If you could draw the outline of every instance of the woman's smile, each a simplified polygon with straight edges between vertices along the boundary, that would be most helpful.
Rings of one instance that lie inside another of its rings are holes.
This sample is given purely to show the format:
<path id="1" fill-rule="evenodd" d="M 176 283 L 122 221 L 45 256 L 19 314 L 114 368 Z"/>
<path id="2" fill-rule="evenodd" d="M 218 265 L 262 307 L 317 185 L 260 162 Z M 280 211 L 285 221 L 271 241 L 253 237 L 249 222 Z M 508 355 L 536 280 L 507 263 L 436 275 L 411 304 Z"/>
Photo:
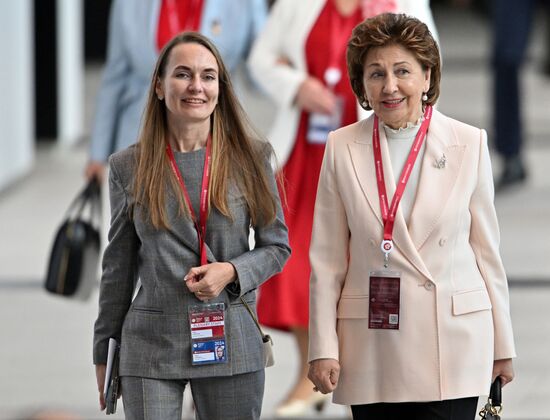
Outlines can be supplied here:
<path id="1" fill-rule="evenodd" d="M 205 99 L 197 98 L 183 98 L 182 101 L 183 102 L 188 105 L 195 106 L 199 105 L 203 105 L 207 102 Z"/>
<path id="2" fill-rule="evenodd" d="M 390 109 L 394 109 L 400 106 L 405 100 L 405 98 L 400 98 L 402 99 L 389 99 L 382 101 L 383 106 L 386 108 Z"/>

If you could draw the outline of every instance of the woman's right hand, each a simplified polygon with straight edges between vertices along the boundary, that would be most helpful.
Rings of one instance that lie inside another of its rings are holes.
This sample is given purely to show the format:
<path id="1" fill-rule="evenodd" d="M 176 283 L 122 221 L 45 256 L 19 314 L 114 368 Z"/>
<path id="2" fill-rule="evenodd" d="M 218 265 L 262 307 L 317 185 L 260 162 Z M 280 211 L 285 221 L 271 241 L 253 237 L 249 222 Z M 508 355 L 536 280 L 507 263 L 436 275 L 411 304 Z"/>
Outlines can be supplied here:
<path id="1" fill-rule="evenodd" d="M 217 297 L 227 285 L 234 281 L 237 277 L 237 273 L 235 268 L 230 262 L 215 262 L 191 268 L 184 278 L 186 285 L 191 293 L 194 293 L 199 300 L 206 302 Z"/>
<path id="2" fill-rule="evenodd" d="M 99 364 L 95 365 L 97 386 L 99 394 L 99 398 L 100 410 L 103 411 L 106 407 L 104 392 L 104 387 L 106 372 L 106 364 Z"/>
<path id="3" fill-rule="evenodd" d="M 84 175 L 87 180 L 91 180 L 95 178 L 102 184 L 105 177 L 105 170 L 106 172 L 105 166 L 106 166 L 103 162 L 95 161 L 89 161 L 86 167 Z"/>
<path id="4" fill-rule="evenodd" d="M 296 104 L 302 109 L 308 112 L 312 112 L 324 114 L 330 114 L 334 111 L 336 100 L 334 95 L 321 81 L 316 78 L 310 76 L 303 81 L 299 88 L 296 98 Z"/>
<path id="5" fill-rule="evenodd" d="M 340 371 L 340 366 L 338 361 L 334 359 L 317 359 L 310 362 L 308 376 L 315 386 L 314 390 L 319 391 L 324 394 L 333 392 L 337 385 Z"/>

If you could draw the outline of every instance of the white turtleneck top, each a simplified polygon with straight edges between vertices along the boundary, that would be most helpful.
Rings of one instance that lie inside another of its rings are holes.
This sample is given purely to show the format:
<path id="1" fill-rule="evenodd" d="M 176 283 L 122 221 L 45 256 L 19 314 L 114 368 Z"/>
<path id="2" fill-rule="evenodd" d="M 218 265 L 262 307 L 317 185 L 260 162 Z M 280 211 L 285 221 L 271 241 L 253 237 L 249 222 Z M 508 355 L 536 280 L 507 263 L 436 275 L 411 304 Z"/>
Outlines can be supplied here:
<path id="1" fill-rule="evenodd" d="M 381 123 L 386 135 L 390 157 L 395 184 L 397 183 L 408 156 L 416 135 L 420 127 L 422 119 L 415 124 L 408 123 L 407 127 L 395 130 Z M 411 212 L 414 202 L 418 185 L 422 160 L 424 154 L 426 138 L 422 145 L 400 203 L 399 207 L 403 213 L 406 223 L 408 224 Z M 388 197 L 390 204 L 393 197 Z"/>

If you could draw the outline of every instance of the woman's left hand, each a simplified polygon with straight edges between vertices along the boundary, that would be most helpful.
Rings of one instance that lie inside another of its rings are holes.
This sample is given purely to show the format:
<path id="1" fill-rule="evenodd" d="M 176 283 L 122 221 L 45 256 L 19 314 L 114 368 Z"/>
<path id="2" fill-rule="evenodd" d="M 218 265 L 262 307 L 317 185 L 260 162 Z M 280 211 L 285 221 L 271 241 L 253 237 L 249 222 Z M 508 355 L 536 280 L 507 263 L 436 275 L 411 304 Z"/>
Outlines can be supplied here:
<path id="1" fill-rule="evenodd" d="M 340 371 L 340 365 L 338 360 L 328 358 L 324 359 L 315 359 L 309 363 L 308 379 L 315 385 L 314 390 L 326 394 L 334 391 L 338 383 Z"/>
<path id="2" fill-rule="evenodd" d="M 200 266 L 191 268 L 184 278 L 187 287 L 201 301 L 206 302 L 218 296 L 225 287 L 227 285 L 235 280 L 236 276 L 236 272 L 235 268 L 231 263 L 225 262 L 216 262 Z"/>
<path id="3" fill-rule="evenodd" d="M 503 386 L 510 382 L 514 379 L 514 372 L 512 360 L 511 358 L 507 359 L 494 360 L 492 377 L 492 381 L 494 381 L 496 377 L 500 376 L 502 385 Z"/>

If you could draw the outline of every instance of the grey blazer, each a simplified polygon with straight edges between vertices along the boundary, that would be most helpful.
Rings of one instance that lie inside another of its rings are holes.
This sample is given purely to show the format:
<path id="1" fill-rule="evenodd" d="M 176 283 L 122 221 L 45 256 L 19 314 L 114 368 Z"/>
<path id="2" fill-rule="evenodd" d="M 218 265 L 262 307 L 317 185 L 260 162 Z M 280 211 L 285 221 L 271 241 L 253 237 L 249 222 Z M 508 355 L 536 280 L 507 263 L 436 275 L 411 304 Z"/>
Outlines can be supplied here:
<path id="1" fill-rule="evenodd" d="M 191 344 L 187 312 L 189 305 L 200 303 L 184 284 L 183 278 L 190 268 L 199 265 L 198 242 L 195 227 L 191 220 L 178 214 L 178 203 L 171 194 L 167 192 L 167 210 L 171 228 L 158 230 L 143 219 L 141 206 L 135 205 L 134 217 L 129 217 L 128 209 L 135 201 L 130 193 L 133 178 L 135 146 L 111 155 L 109 181 L 111 208 L 111 225 L 109 233 L 109 242 L 104 255 L 99 301 L 99 314 L 95 324 L 93 358 L 95 364 L 106 363 L 108 337 L 121 337 L 120 374 L 163 379 L 175 379 L 224 376 L 255 371 L 263 368 L 263 350 L 261 336 L 252 318 L 240 301 L 241 296 L 255 309 L 256 290 L 260 284 L 281 270 L 290 254 L 287 231 L 279 201 L 276 220 L 266 227 L 254 226 L 255 248 L 250 250 L 249 242 L 250 220 L 244 199 L 235 186 L 229 189 L 228 203 L 233 215 L 233 221 L 223 216 L 215 209 L 211 209 L 207 224 L 207 253 L 209 262 L 222 261 L 230 262 L 236 267 L 238 282 L 227 287 L 213 302 L 224 302 L 226 306 L 226 332 L 228 363 L 198 366 L 191 366 Z M 133 302 L 132 297 L 137 277 L 141 280 L 141 287 Z M 270 165 L 266 160 L 273 190 L 277 191 Z"/>

